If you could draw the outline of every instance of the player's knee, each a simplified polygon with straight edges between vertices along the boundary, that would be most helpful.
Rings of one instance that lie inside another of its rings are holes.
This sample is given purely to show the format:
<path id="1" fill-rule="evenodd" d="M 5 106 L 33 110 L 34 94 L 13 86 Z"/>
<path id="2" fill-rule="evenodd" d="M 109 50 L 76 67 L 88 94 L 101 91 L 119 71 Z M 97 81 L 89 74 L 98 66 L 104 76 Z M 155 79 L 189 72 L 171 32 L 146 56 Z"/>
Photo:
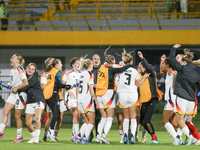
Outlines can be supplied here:
<path id="1" fill-rule="evenodd" d="M 35 116 L 36 122 L 40 122 L 40 116 L 36 116 L 36 118 Z"/>

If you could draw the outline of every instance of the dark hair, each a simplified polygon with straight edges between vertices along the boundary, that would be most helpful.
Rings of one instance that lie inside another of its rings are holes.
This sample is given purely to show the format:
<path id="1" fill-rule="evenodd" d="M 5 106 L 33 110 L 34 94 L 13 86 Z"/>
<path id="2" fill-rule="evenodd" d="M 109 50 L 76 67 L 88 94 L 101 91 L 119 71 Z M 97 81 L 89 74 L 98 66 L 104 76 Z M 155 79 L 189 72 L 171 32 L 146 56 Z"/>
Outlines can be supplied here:
<path id="1" fill-rule="evenodd" d="M 72 66 L 77 60 L 81 60 L 79 59 L 81 58 L 75 57 L 71 59 L 70 61 L 70 65 L 72 68 Z"/>
<path id="2" fill-rule="evenodd" d="M 139 66 L 141 64 L 143 67 L 144 68 L 146 69 L 142 61 L 141 63 L 140 61 Z"/>
<path id="3" fill-rule="evenodd" d="M 51 64 L 52 65 L 48 65 L 45 70 L 45 72 L 48 72 L 54 67 L 62 60 L 58 59 L 54 59 Z"/>
<path id="4" fill-rule="evenodd" d="M 167 66 L 168 64 L 170 68 L 172 68 L 169 58 L 167 58 L 169 57 L 165 58 L 164 62 Z"/>

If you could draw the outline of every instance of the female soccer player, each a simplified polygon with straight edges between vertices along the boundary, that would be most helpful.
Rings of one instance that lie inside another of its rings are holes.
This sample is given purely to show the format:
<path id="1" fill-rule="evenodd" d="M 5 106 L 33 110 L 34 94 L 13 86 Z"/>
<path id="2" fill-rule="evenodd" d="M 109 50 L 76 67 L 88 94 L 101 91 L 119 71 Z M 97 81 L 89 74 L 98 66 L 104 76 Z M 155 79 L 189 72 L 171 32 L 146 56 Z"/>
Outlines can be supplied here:
<path id="1" fill-rule="evenodd" d="M 192 53 L 187 49 L 184 50 L 184 55 L 180 63 L 175 59 L 175 57 L 176 49 L 180 47 L 182 45 L 178 44 L 175 44 L 171 50 L 170 55 L 170 62 L 172 66 L 177 72 L 174 94 L 176 95 L 176 113 L 177 121 L 179 126 L 183 132 L 189 139 L 187 145 L 190 145 L 197 141 L 194 139 L 185 123 L 184 119 L 184 115 L 194 114 L 195 108 L 195 88 L 196 84 L 199 89 L 200 89 L 200 78 L 196 69 L 196 67 L 192 62 L 193 56 L 194 58 L 193 53 Z M 179 138 L 181 137 L 177 136 L 177 140 L 181 139 Z"/>
<path id="2" fill-rule="evenodd" d="M 62 100 L 62 88 L 66 88 L 66 90 L 70 89 L 71 87 L 70 85 L 66 85 L 64 84 L 62 78 L 63 80 L 62 68 L 62 64 L 60 60 L 58 59 L 54 59 L 56 60 L 53 60 L 51 65 L 49 65 L 45 71 L 48 72 L 47 81 L 47 83 L 44 90 L 44 96 L 46 101 L 50 108 L 52 112 L 53 116 L 51 120 L 49 131 L 47 133 L 47 137 L 51 139 L 52 141 L 57 142 L 55 138 L 55 124 L 58 119 L 59 119 L 60 115 L 60 100 Z"/>
<path id="3" fill-rule="evenodd" d="M 89 143 L 88 140 L 87 140 L 90 134 L 94 124 L 95 118 L 95 112 L 94 103 L 95 100 L 96 108 L 97 110 L 99 107 L 93 88 L 93 75 L 91 72 L 93 69 L 93 65 L 91 60 L 90 59 L 86 59 L 82 58 L 80 60 L 81 64 L 81 68 L 84 68 L 85 71 L 81 72 L 79 81 L 79 85 L 78 104 L 78 108 L 81 113 L 86 115 L 83 115 L 85 120 L 85 122 L 82 126 L 80 132 L 78 136 L 76 136 L 76 142 L 82 142 L 83 144 L 87 144 Z M 94 101 L 92 100 L 94 99 Z M 85 138 L 82 138 L 83 137 Z"/>
<path id="4" fill-rule="evenodd" d="M 147 61 L 143 56 L 143 54 L 139 51 L 138 50 L 138 55 L 142 60 L 140 68 L 141 72 L 141 75 L 140 80 L 145 76 L 143 75 L 151 73 L 150 74 L 149 78 L 145 80 L 143 84 L 140 87 L 140 93 L 139 102 L 141 106 L 140 117 L 140 122 L 141 124 L 150 135 L 151 135 L 152 139 L 149 143 L 149 144 L 153 143 L 154 144 L 158 144 L 158 141 L 156 136 L 155 133 L 153 125 L 151 122 L 151 118 L 153 114 L 153 112 L 158 100 L 158 96 L 156 90 L 156 74 L 150 66 Z"/>
<path id="5" fill-rule="evenodd" d="M 124 140 L 124 144 L 129 144 L 128 134 L 129 124 L 129 120 L 131 120 L 131 128 L 130 126 L 131 132 L 131 137 L 130 142 L 131 144 L 135 144 L 135 133 L 137 124 L 136 119 L 136 113 L 137 107 L 139 103 L 138 96 L 137 87 L 140 87 L 143 83 L 145 80 L 145 79 L 149 77 L 149 74 L 145 74 L 142 80 L 140 82 L 138 71 L 131 67 L 119 74 L 118 88 L 117 88 L 119 99 L 119 107 L 122 108 L 124 118 L 123 125 Z M 122 59 L 125 65 L 132 65 L 133 63 L 133 57 L 129 54 L 126 53 L 125 48 L 124 51 L 122 54 Z"/>
<path id="6" fill-rule="evenodd" d="M 99 143 L 102 143 L 103 142 L 107 144 L 110 144 L 106 138 L 106 136 L 108 133 L 112 125 L 112 121 L 115 113 L 115 109 L 114 92 L 116 88 L 114 81 L 115 81 L 115 73 L 118 73 L 123 71 L 130 67 L 131 66 L 127 66 L 120 68 L 108 68 L 104 65 L 102 65 L 99 70 L 97 79 L 97 83 L 96 92 L 97 98 L 99 105 L 100 112 L 102 117 L 100 122 L 98 125 L 98 132 L 97 139 Z M 115 64 L 115 57 L 111 55 L 107 55 L 106 53 L 108 49 L 107 49 L 104 54 L 105 55 L 105 59 L 107 63 L 112 65 Z M 104 132 L 102 136 L 101 137 L 102 131 L 104 128 Z"/>
<path id="7" fill-rule="evenodd" d="M 67 91 L 66 90 L 65 97 L 67 107 L 71 112 L 73 115 L 73 121 L 72 132 L 72 136 L 71 141 L 73 142 L 75 141 L 75 137 L 79 132 L 79 119 L 78 108 L 77 101 L 78 91 L 78 87 L 75 88 Z M 72 71 L 66 72 L 65 73 L 63 77 L 63 81 L 67 84 L 71 85 L 72 87 L 75 83 L 76 85 L 79 81 L 80 73 L 80 59 L 76 57 L 75 57 L 70 60 L 70 66 L 72 67 Z"/>
<path id="8" fill-rule="evenodd" d="M 177 72 L 172 70 L 172 66 L 170 65 L 169 58 L 165 58 L 167 57 L 164 55 L 162 55 L 161 58 L 160 68 L 160 72 L 166 75 L 165 84 L 165 100 L 166 102 L 163 113 L 162 121 L 161 121 L 163 125 L 166 129 L 169 134 L 171 135 L 174 140 L 172 144 L 172 145 L 176 144 L 176 138 L 177 134 L 176 132 L 178 127 L 175 115 L 174 109 L 175 105 L 175 101 L 176 97 L 173 93 L 174 92 L 175 78 Z"/>
<path id="9" fill-rule="evenodd" d="M 11 110 L 15 107 L 15 117 L 17 124 L 17 136 L 14 140 L 13 143 L 15 143 L 19 142 L 23 140 L 22 131 L 22 124 L 21 115 L 25 106 L 26 100 L 27 100 L 27 96 L 26 93 L 22 92 L 20 94 L 18 93 L 17 92 L 18 89 L 21 89 L 28 85 L 28 83 L 26 75 L 24 70 L 22 66 L 25 62 L 22 56 L 18 54 L 14 54 L 11 58 L 10 60 L 11 62 L 11 66 L 15 67 L 12 69 L 11 70 L 11 85 L 12 87 L 10 91 L 11 91 L 11 93 L 6 102 L 5 107 L 4 105 L 3 115 L 0 127 L 0 137 L 2 138 L 4 137 L 4 133 L 3 133 L 8 120 L 8 115 Z"/>
<path id="10" fill-rule="evenodd" d="M 29 83 L 27 87 L 17 90 L 18 93 L 24 92 L 23 91 L 27 93 L 27 100 L 25 114 L 26 125 L 30 133 L 32 138 L 26 143 L 39 143 L 39 138 L 41 126 L 41 116 L 44 110 L 45 106 L 45 101 L 44 97 L 43 92 L 40 85 L 38 81 L 38 74 L 36 71 L 37 67 L 36 64 L 32 63 L 30 63 L 26 68 L 26 75 L 28 79 L 28 83 Z M 34 132 L 34 126 L 33 128 L 32 121 L 35 114 L 36 122 L 36 129 Z"/>

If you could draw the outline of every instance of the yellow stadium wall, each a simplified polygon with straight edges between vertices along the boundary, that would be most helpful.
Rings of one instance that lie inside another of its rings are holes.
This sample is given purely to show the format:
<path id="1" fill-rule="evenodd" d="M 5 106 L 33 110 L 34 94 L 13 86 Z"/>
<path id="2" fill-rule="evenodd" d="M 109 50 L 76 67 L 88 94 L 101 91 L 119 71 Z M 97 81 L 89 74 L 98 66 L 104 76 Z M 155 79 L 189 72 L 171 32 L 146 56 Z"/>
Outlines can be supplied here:
<path id="1" fill-rule="evenodd" d="M 94 45 L 172 45 L 176 43 L 184 44 L 189 45 L 200 45 L 200 30 L 157 30 L 139 31 L 135 31 L 129 30 L 131 31 L 0 31 L 0 45 L 32 45 L 36 46 L 41 45 Z"/>

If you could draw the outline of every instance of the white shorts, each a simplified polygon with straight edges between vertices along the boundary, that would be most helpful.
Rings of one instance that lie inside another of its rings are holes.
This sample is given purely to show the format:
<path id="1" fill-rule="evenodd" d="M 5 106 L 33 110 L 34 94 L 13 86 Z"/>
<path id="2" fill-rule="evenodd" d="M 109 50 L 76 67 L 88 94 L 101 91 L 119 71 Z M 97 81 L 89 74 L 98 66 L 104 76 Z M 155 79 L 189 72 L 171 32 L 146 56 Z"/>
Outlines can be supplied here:
<path id="1" fill-rule="evenodd" d="M 26 101 L 27 101 L 27 94 L 23 92 L 19 93 L 21 94 L 15 93 L 17 94 L 12 93 L 10 94 L 6 102 L 10 103 L 15 105 L 15 109 L 24 109 Z"/>
<path id="2" fill-rule="evenodd" d="M 115 108 L 116 107 L 115 104 L 116 106 L 114 98 L 114 93 L 112 89 L 111 89 L 107 90 L 107 91 L 104 95 L 99 97 L 98 95 L 97 98 L 99 104 L 99 108 L 104 108 L 104 109 L 109 107 L 110 108 Z"/>
<path id="3" fill-rule="evenodd" d="M 165 110 L 174 110 L 175 106 L 175 100 L 170 99 L 169 98 L 166 102 L 164 109 Z"/>
<path id="4" fill-rule="evenodd" d="M 68 109 L 70 109 L 74 107 L 78 107 L 77 100 L 75 99 L 69 99 L 66 101 L 66 105 Z"/>
<path id="5" fill-rule="evenodd" d="M 60 100 L 60 112 L 63 112 L 67 110 L 67 107 L 65 102 L 64 101 L 63 99 L 61 102 Z M 49 106 L 47 105 L 46 109 L 47 113 L 48 113 L 52 112 Z"/>
<path id="6" fill-rule="evenodd" d="M 89 100 L 91 101 L 85 102 L 78 102 L 78 110 L 82 113 L 87 113 L 88 111 L 91 112 L 95 112 L 94 103 L 93 99 Z"/>
<path id="7" fill-rule="evenodd" d="M 196 108 L 195 103 L 194 101 L 189 101 L 185 99 L 181 98 L 177 96 L 176 99 L 176 103 L 175 112 L 177 112 L 181 115 L 190 115 L 194 114 Z"/>
<path id="8" fill-rule="evenodd" d="M 138 106 L 139 102 L 138 97 L 138 93 L 136 92 L 132 93 L 128 92 L 120 92 L 118 93 L 119 99 L 119 107 L 122 108 L 134 107 Z"/>
<path id="9" fill-rule="evenodd" d="M 30 114 L 35 114 L 37 109 L 40 108 L 44 110 L 45 107 L 45 103 L 41 102 L 34 102 L 36 103 L 31 103 L 26 105 L 26 108 L 25 113 Z"/>

